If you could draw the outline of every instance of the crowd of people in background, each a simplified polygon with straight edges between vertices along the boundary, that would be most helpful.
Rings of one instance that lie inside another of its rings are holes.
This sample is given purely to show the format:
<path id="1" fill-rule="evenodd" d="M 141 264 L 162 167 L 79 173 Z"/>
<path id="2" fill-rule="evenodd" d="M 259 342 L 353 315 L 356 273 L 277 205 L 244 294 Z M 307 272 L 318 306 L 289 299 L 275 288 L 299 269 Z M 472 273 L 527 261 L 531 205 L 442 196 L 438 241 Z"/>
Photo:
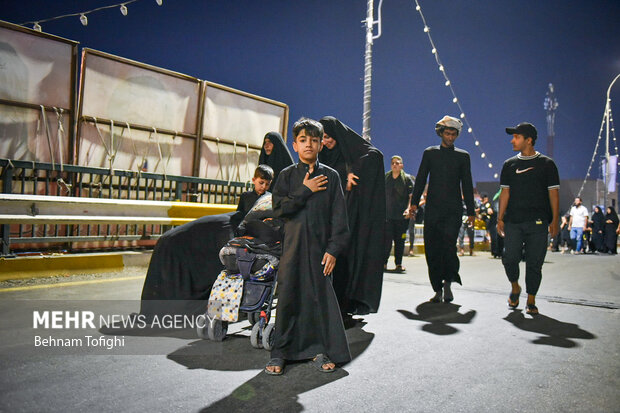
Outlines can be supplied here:
<path id="1" fill-rule="evenodd" d="M 613 206 L 604 207 L 597 205 L 593 206 L 591 216 L 580 197 L 576 197 L 573 204 L 561 218 L 558 236 L 549 238 L 549 251 L 575 255 L 586 254 L 617 254 L 617 244 L 620 233 L 620 217 Z M 493 258 L 502 258 L 504 239 L 498 235 L 497 228 L 498 193 L 491 200 L 488 194 L 474 191 L 474 196 L 476 220 L 474 226 L 468 223 L 465 205 L 463 204 L 462 222 L 457 240 L 458 256 L 475 255 L 476 228 L 478 231 L 478 239 L 487 245 Z M 393 253 L 397 266 L 389 272 L 405 272 L 405 268 L 402 264 L 402 257 L 407 251 L 409 256 L 415 256 L 415 225 L 424 223 L 425 200 L 423 194 L 417 214 L 403 220 L 408 226 L 406 231 L 401 230 L 402 224 L 396 232 L 386 233 L 386 270 L 389 257 Z M 401 156 L 394 155 L 391 162 L 402 170 L 403 165 Z M 394 203 L 392 194 L 386 192 L 388 207 Z M 402 172 L 412 183 L 416 177 Z M 407 192 L 402 200 L 410 199 L 411 192 Z M 393 174 L 389 171 L 386 175 L 386 189 L 388 181 L 388 177 Z M 408 237 L 409 243 L 408 251 L 405 246 Z M 479 233 L 484 227 L 484 234 Z"/>
<path id="2" fill-rule="evenodd" d="M 603 206 L 594 205 L 592 215 L 589 214 L 588 210 L 582 203 L 581 197 L 576 197 L 572 206 L 561 218 L 559 236 L 551 240 L 550 247 L 551 251 L 577 255 L 589 253 L 598 254 L 603 253 L 612 255 L 617 254 L 617 242 L 620 231 L 619 218 L 614 206 L 608 206 L 603 213 Z"/>

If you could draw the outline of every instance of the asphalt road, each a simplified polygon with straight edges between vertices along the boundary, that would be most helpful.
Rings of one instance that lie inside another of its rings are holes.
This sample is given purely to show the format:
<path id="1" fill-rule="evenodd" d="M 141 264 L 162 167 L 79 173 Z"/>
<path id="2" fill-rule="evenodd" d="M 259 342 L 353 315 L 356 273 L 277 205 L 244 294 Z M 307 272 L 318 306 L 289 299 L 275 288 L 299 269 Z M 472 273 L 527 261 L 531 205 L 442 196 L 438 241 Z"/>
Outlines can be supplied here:
<path id="1" fill-rule="evenodd" d="M 450 304 L 432 304 L 425 302 L 432 296 L 423 256 L 405 258 L 406 274 L 385 274 L 380 312 L 356 318 L 348 326 L 347 333 L 354 360 L 332 374 L 321 374 L 306 363 L 287 365 L 284 376 L 272 377 L 261 372 L 270 354 L 250 347 L 248 321 L 231 324 L 228 337 L 221 343 L 198 339 L 192 329 L 165 331 L 151 336 L 120 330 L 125 346 L 111 350 L 101 347 L 55 348 L 34 346 L 33 335 L 68 337 L 76 331 L 59 330 L 33 330 L 33 309 L 91 309 L 96 312 L 110 309 L 123 314 L 137 307 L 146 268 L 133 268 L 121 273 L 64 279 L 62 283 L 10 286 L 0 292 L 0 410 L 8 412 L 72 411 L 243 412 L 336 412 L 620 412 L 620 258 L 607 256 L 575 256 L 549 253 L 543 271 L 543 280 L 537 302 L 542 315 L 535 317 L 523 314 L 523 306 L 513 312 L 505 305 L 509 288 L 501 263 L 486 253 L 461 258 L 461 275 L 465 285 L 453 287 L 455 301 Z M 111 338 L 116 335 L 86 328 L 79 334 Z"/>

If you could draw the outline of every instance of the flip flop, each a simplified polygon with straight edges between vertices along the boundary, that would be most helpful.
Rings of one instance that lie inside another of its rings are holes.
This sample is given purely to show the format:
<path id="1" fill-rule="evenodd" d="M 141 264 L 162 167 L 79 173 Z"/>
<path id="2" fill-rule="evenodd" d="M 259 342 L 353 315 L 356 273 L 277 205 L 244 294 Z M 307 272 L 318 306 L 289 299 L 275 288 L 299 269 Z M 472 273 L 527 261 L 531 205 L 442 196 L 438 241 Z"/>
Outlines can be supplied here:
<path id="1" fill-rule="evenodd" d="M 522 291 L 520 288 L 518 293 L 510 293 L 508 301 L 508 306 L 513 308 L 513 309 L 518 307 L 519 303 L 519 298 Z"/>
<path id="2" fill-rule="evenodd" d="M 323 365 L 331 363 L 333 363 L 329 358 L 327 355 L 322 354 L 318 354 L 312 361 L 313 366 L 323 373 L 330 373 L 335 372 L 336 368 L 325 369 L 324 370 Z"/>
<path id="3" fill-rule="evenodd" d="M 535 315 L 539 314 L 539 311 L 535 304 L 527 304 L 526 309 L 526 313 L 531 315 Z"/>
<path id="4" fill-rule="evenodd" d="M 279 376 L 277 375 L 282 375 L 284 370 L 284 365 L 285 363 L 283 359 L 279 358 L 274 358 L 269 361 L 264 370 L 268 375 Z M 280 371 L 279 372 L 273 371 L 268 370 L 267 367 L 280 367 Z"/>

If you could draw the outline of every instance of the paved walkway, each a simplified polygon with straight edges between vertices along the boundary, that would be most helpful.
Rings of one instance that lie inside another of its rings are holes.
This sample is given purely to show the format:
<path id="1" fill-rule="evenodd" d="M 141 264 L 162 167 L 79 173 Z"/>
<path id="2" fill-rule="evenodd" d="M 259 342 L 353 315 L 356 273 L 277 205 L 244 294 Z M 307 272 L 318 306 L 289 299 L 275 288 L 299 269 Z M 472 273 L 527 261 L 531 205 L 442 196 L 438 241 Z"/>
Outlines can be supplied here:
<path id="1" fill-rule="evenodd" d="M 510 311 L 505 304 L 509 287 L 499 260 L 493 260 L 487 252 L 461 258 L 462 286 L 454 286 L 455 301 L 451 304 L 430 304 L 425 301 L 432 296 L 423 256 L 405 258 L 406 274 L 385 274 L 381 307 L 379 313 L 356 318 L 347 331 L 354 360 L 335 373 L 323 374 L 304 363 L 289 365 L 282 377 L 269 377 L 261 371 L 269 356 L 266 351 L 251 348 L 247 321 L 231 325 L 229 337 L 221 343 L 198 340 L 192 330 L 177 330 L 150 337 L 127 334 L 124 339 L 135 355 L 89 355 L 89 348 L 53 355 L 44 347 L 33 352 L 32 306 L 52 304 L 69 309 L 108 306 L 137 306 L 145 269 L 133 269 L 110 276 L 98 276 L 73 284 L 70 280 L 61 286 L 0 291 L 0 411 L 186 411 L 373 412 L 605 412 L 620 411 L 620 258 L 607 256 L 574 256 L 548 253 L 538 303 L 542 315 L 532 318 L 520 310 Z"/>

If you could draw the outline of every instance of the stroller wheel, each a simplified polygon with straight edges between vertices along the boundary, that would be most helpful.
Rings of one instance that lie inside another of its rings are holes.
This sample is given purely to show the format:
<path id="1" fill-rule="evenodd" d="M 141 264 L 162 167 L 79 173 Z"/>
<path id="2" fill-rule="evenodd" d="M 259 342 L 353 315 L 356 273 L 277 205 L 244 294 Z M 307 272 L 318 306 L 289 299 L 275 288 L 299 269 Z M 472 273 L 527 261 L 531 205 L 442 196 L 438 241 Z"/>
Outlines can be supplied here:
<path id="1" fill-rule="evenodd" d="M 204 339 L 208 339 L 207 331 L 209 323 L 209 319 L 207 314 L 205 313 L 204 317 L 204 321 L 196 323 L 196 331 L 199 338 Z"/>
<path id="2" fill-rule="evenodd" d="M 256 324 L 259 321 L 260 317 L 260 312 L 251 312 L 247 314 L 248 316 L 248 320 L 252 326 Z"/>
<path id="3" fill-rule="evenodd" d="M 257 322 L 257 323 L 253 325 L 252 332 L 251 330 L 250 340 L 252 347 L 259 349 L 263 347 L 262 341 L 261 328 L 260 323 Z"/>
<path id="4" fill-rule="evenodd" d="M 262 344 L 264 349 L 270 351 L 272 350 L 274 342 L 275 330 L 275 324 L 268 324 L 264 329 L 262 333 Z"/>
<path id="5" fill-rule="evenodd" d="M 223 341 L 226 336 L 227 332 L 228 322 L 220 320 L 211 320 L 211 322 L 207 323 L 207 334 L 209 339 L 215 341 Z"/>

